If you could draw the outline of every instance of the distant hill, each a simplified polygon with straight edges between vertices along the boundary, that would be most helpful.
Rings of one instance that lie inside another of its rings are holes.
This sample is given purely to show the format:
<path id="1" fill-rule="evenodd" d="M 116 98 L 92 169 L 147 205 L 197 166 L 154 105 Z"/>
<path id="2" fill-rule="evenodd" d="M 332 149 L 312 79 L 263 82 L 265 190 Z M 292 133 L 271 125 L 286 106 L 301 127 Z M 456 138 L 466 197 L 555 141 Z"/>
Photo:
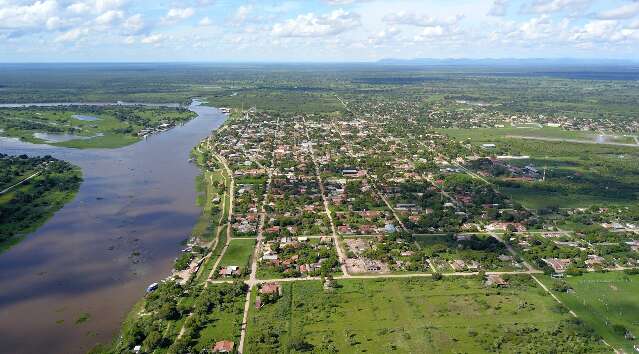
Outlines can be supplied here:
<path id="1" fill-rule="evenodd" d="M 440 66 L 564 66 L 587 65 L 638 65 L 638 61 L 619 59 L 585 59 L 563 58 L 529 58 L 525 59 L 509 58 L 497 59 L 493 58 L 473 59 L 455 59 L 451 58 L 447 59 L 420 58 L 410 59 L 397 59 L 390 58 L 377 61 L 378 64 L 389 65 L 417 65 Z"/>

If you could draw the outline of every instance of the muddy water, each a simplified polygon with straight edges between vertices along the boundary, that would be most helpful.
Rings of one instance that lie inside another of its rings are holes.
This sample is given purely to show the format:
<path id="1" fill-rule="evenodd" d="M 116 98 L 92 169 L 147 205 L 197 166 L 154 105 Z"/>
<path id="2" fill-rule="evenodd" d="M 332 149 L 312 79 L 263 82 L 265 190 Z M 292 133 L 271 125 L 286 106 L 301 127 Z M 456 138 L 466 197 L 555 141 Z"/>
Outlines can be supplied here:
<path id="1" fill-rule="evenodd" d="M 187 237 L 199 214 L 199 210 L 195 205 L 194 181 L 199 169 L 188 162 L 190 149 L 224 121 L 224 116 L 217 109 L 201 106 L 196 102 L 190 108 L 199 116 L 184 125 L 124 148 L 109 150 L 78 150 L 30 144 L 4 138 L 0 142 L 0 152 L 12 154 L 49 155 L 77 164 L 83 169 L 84 181 L 76 198 L 62 209 L 42 227 L 0 257 L 0 353 L 83 353 L 99 342 L 108 342 L 117 332 L 124 316 L 143 295 L 147 285 L 168 275 L 174 258 L 178 255 L 181 241 Z M 77 321 L 88 313 L 88 321 Z"/>

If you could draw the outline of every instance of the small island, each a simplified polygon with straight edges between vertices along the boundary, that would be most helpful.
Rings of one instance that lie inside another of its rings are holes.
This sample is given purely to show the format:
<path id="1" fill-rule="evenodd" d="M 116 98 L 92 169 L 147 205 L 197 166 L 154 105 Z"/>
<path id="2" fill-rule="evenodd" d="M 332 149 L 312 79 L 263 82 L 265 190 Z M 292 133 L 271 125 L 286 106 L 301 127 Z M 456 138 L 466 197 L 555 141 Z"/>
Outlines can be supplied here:
<path id="1" fill-rule="evenodd" d="M 81 169 L 67 162 L 56 159 L 50 156 L 36 157 L 30 157 L 26 155 L 14 156 L 0 154 L 0 253 L 4 252 L 17 243 L 26 235 L 45 223 L 52 215 L 75 197 L 82 181 Z"/>

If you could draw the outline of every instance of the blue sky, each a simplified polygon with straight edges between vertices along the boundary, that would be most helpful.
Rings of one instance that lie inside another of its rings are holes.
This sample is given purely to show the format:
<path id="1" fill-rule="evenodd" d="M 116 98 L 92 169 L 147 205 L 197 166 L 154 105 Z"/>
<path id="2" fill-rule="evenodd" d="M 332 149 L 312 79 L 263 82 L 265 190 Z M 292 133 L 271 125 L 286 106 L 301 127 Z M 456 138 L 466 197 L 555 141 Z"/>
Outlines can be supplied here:
<path id="1" fill-rule="evenodd" d="M 385 58 L 529 58 L 533 57 L 612 58 L 636 59 L 639 48 L 639 0 L 313 0 L 286 1 L 210 0 L 168 1 L 95 0 L 0 0 L 0 62 L 152 61 L 370 61 Z"/>

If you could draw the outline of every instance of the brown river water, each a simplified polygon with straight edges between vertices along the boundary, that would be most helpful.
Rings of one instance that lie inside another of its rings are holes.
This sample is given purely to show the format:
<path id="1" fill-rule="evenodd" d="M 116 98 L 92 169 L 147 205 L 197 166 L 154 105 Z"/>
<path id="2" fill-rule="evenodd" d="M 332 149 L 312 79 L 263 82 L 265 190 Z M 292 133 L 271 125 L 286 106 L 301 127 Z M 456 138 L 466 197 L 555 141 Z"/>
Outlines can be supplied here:
<path id="1" fill-rule="evenodd" d="M 83 169 L 84 181 L 76 198 L 60 210 L 44 225 L 8 251 L 0 255 L 0 353 L 84 353 L 96 344 L 109 342 L 118 332 L 122 320 L 131 308 L 144 294 L 146 286 L 169 275 L 173 261 L 180 251 L 182 241 L 187 238 L 201 211 L 195 204 L 195 178 L 199 173 L 199 168 L 188 162 L 190 149 L 224 122 L 225 117 L 218 109 L 202 106 L 195 100 L 190 109 L 199 115 L 188 123 L 125 148 L 80 150 L 25 143 L 14 139 L 0 138 L 0 152 L 10 154 L 49 155 L 72 162 Z M 87 321 L 77 321 L 83 314 L 88 314 Z"/>

